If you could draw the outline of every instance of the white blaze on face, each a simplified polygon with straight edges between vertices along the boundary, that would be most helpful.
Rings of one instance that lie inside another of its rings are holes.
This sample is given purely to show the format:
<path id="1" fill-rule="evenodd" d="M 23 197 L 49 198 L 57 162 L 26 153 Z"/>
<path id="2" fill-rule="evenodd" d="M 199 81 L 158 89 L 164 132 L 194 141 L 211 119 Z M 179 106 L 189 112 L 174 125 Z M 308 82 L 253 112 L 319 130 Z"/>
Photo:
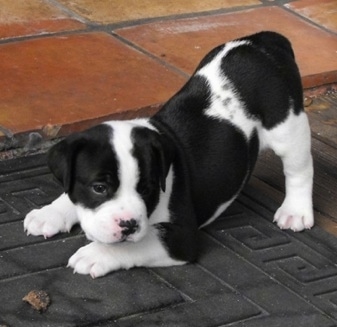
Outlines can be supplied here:
<path id="1" fill-rule="evenodd" d="M 125 240 L 135 242 L 141 240 L 147 232 L 148 228 L 148 218 L 145 203 L 136 189 L 140 174 L 137 160 L 132 156 L 133 145 L 131 137 L 132 129 L 136 126 L 147 126 L 147 120 L 137 120 L 133 121 L 114 121 L 106 123 L 113 128 L 113 135 L 111 141 L 118 163 L 118 175 L 120 183 L 119 187 L 113 199 L 107 201 L 95 209 L 89 209 L 82 206 L 77 206 L 77 212 L 83 229 L 90 240 L 106 243 L 113 243 Z M 131 218 L 137 222 L 137 228 L 135 232 L 128 235 L 123 234 L 123 226 L 120 226 L 121 221 L 131 221 Z"/>

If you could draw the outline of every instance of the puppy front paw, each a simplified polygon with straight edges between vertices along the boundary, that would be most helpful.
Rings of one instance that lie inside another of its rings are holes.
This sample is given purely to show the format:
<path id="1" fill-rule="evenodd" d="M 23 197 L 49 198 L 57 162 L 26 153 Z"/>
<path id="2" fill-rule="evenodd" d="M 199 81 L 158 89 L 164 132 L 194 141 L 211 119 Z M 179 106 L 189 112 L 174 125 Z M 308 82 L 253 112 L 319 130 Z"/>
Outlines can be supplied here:
<path id="1" fill-rule="evenodd" d="M 33 235 L 35 236 L 42 235 L 46 238 L 51 237 L 61 232 L 69 232 L 73 224 L 65 217 L 61 213 L 54 209 L 50 204 L 40 209 L 35 209 L 28 213 L 24 220 L 24 229 L 28 235 Z"/>
<path id="2" fill-rule="evenodd" d="M 90 274 L 91 278 L 95 278 L 103 276 L 110 272 L 121 268 L 121 266 L 113 255 L 113 250 L 111 245 L 104 244 L 93 242 L 81 248 L 70 258 L 68 262 L 68 267 L 74 268 L 74 273 L 85 274 Z"/>
<path id="3" fill-rule="evenodd" d="M 306 206 L 294 203 L 289 203 L 288 204 L 286 200 L 279 209 L 275 212 L 274 220 L 281 229 L 290 229 L 296 232 L 304 231 L 302 230 L 307 229 L 311 229 L 314 224 L 314 219 L 313 210 L 311 205 L 306 205 Z"/>

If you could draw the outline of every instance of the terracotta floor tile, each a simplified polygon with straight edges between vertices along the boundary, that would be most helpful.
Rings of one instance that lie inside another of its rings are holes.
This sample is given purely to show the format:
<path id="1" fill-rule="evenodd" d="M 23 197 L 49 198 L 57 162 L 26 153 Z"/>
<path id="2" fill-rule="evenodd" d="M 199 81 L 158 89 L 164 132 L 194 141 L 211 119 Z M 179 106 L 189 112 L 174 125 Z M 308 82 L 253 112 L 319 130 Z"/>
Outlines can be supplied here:
<path id="1" fill-rule="evenodd" d="M 104 33 L 90 33 L 59 37 L 53 37 L 0 45 L 0 70 L 3 83 L 0 89 L 0 125 L 15 133 L 39 129 L 52 130 L 50 125 L 72 124 L 81 121 L 86 121 L 113 114 L 141 108 L 165 101 L 170 96 L 184 83 L 185 79 L 179 75 L 173 73 L 155 61 L 128 47 L 116 39 Z"/>
<path id="2" fill-rule="evenodd" d="M 5 38 L 32 35 L 39 35 L 59 31 L 79 29 L 85 26 L 81 23 L 71 18 L 59 9 L 49 4 L 45 1 L 39 0 L 21 1 L 23 0 L 14 0 L 10 1 L 6 0 L 0 0 L 0 39 Z"/>
<path id="3" fill-rule="evenodd" d="M 319 0 L 321 1 L 313 0 L 299 0 L 285 5 L 289 8 L 295 11 L 301 15 L 313 21 L 318 24 L 323 26 L 337 33 L 337 0 Z"/>
<path id="4" fill-rule="evenodd" d="M 198 12 L 227 8 L 238 7 L 261 4 L 261 2 L 257 0 L 243 0 L 239 1 L 235 0 L 210 0 L 206 1 L 192 0 L 188 1 L 174 0 L 159 1 L 147 0 L 138 1 L 140 0 L 102 0 L 98 1 L 94 0 L 58 0 L 64 5 L 86 18 L 93 21 L 103 23 L 113 23 L 137 19 L 148 18 L 178 14 Z"/>
<path id="5" fill-rule="evenodd" d="M 174 20 L 121 29 L 117 33 L 161 58 L 187 72 L 192 73 L 198 63 L 205 54 L 216 45 L 241 36 L 263 30 L 274 30 L 282 33 L 290 39 L 293 45 L 303 78 L 304 87 L 310 87 L 337 81 L 337 37 L 317 28 L 282 9 L 275 7 L 262 8 L 247 10 L 234 13 L 179 20 Z"/>

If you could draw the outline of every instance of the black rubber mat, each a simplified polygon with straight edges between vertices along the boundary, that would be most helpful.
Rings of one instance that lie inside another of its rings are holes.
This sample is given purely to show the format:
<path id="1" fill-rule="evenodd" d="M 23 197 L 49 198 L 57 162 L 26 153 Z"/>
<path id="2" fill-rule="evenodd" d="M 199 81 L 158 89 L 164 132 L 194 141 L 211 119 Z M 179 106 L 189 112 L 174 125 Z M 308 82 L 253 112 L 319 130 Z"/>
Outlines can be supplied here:
<path id="1" fill-rule="evenodd" d="M 277 204 L 249 184 L 242 195 L 227 212 L 225 216 L 200 233 L 200 257 L 197 263 L 178 267 L 152 269 L 140 268 L 116 272 L 95 280 L 87 276 L 73 274 L 71 269 L 65 267 L 68 259 L 86 240 L 78 227 L 69 234 L 64 234 L 46 240 L 41 237 L 29 237 L 24 234 L 22 220 L 25 214 L 34 207 L 38 207 L 54 199 L 61 191 L 50 175 L 44 163 L 44 155 L 40 155 L 0 162 L 0 325 L 17 327 L 38 326 L 136 326 L 209 327 L 213 326 L 268 327 L 318 327 L 337 326 L 337 239 L 317 227 L 302 233 L 281 231 L 271 221 Z M 21 300 L 32 289 L 44 290 L 51 296 L 51 304 L 45 312 L 39 313 Z"/>

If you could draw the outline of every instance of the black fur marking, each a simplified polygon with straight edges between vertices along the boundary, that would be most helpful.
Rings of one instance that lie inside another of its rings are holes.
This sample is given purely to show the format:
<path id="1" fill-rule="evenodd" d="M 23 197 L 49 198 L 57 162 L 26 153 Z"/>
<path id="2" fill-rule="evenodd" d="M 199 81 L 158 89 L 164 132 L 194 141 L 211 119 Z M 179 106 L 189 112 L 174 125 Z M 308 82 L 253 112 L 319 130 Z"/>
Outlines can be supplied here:
<path id="1" fill-rule="evenodd" d="M 224 107 L 225 107 L 229 106 L 232 101 L 232 98 L 228 97 L 224 99 L 223 102 L 222 101 Z"/>
<path id="2" fill-rule="evenodd" d="M 183 260 L 191 261 L 197 257 L 197 233 L 196 224 L 201 225 L 213 215 L 218 207 L 233 198 L 241 189 L 253 170 L 259 152 L 259 140 L 256 130 L 248 141 L 243 133 L 227 122 L 207 117 L 204 112 L 210 107 L 212 94 L 206 79 L 199 75 L 193 75 L 187 83 L 150 121 L 169 138 L 176 148 L 176 155 L 173 162 L 174 172 L 173 189 L 169 207 L 171 214 L 171 223 L 163 223 L 158 226 L 163 232 L 163 241 L 172 257 Z M 242 39 L 249 41 L 251 45 L 243 45 L 233 49 L 223 58 L 221 66 L 222 72 L 230 82 L 222 86 L 224 91 L 232 88 L 243 104 L 248 116 L 260 120 L 265 128 L 272 128 L 286 119 L 291 106 L 297 115 L 303 109 L 301 82 L 289 40 L 275 33 L 265 32 Z M 223 49 L 223 45 L 211 51 L 201 62 L 196 71 L 205 66 Z M 223 105 L 230 108 L 232 98 L 223 100 Z"/>
<path id="3" fill-rule="evenodd" d="M 184 152 L 183 156 L 191 176 L 191 193 L 193 205 L 199 226 L 210 218 L 214 213 L 218 206 L 231 199 L 238 192 L 247 172 L 249 159 L 249 146 L 246 141 L 245 136 L 229 123 L 208 117 L 204 114 L 204 110 L 210 106 L 210 89 L 204 78 L 200 76 L 193 76 L 182 91 L 167 103 L 164 108 L 154 116 L 153 120 L 164 122 L 169 125 L 181 145 Z"/>
<path id="4" fill-rule="evenodd" d="M 298 69 L 294 59 L 294 53 L 288 40 L 279 34 L 271 32 L 262 32 L 239 40 L 250 41 L 250 44 L 236 47 L 229 51 L 222 61 L 221 68 L 223 73 L 231 82 L 236 92 L 245 105 L 247 111 L 247 115 L 255 117 L 261 120 L 264 127 L 270 129 L 283 122 L 288 115 L 289 108 L 293 106 L 296 114 L 303 110 L 302 84 Z"/>
<path id="5" fill-rule="evenodd" d="M 170 215 L 170 223 L 161 223 L 156 226 L 161 231 L 162 242 L 169 252 L 171 257 L 180 260 L 191 262 L 197 258 L 198 251 L 197 246 L 197 221 L 194 206 L 192 202 L 191 191 L 191 186 L 190 171 L 184 158 L 185 152 L 180 141 L 176 137 L 176 135 L 172 129 L 160 120 L 152 118 L 151 122 L 162 134 L 166 136 L 166 146 L 173 147 L 175 151 L 172 164 L 174 172 L 172 191 L 169 206 Z"/>
<path id="6" fill-rule="evenodd" d="M 231 89 L 231 88 L 230 84 L 227 83 L 226 85 L 226 83 L 222 85 L 222 89 L 225 91 L 227 91 Z"/>
<path id="7" fill-rule="evenodd" d="M 137 127 L 132 130 L 132 140 L 134 145 L 133 150 L 133 155 L 138 162 L 140 177 L 137 187 L 137 191 L 142 197 L 146 205 L 148 217 L 150 216 L 155 208 L 159 201 L 160 187 L 164 192 L 166 188 L 166 178 L 172 161 L 173 151 L 165 141 L 165 137 L 160 135 L 156 132 L 144 127 Z"/>
<path id="8" fill-rule="evenodd" d="M 113 198 L 119 186 L 118 171 L 118 164 L 110 140 L 113 134 L 112 128 L 107 125 L 99 125 L 84 132 L 72 135 L 54 146 L 49 152 L 48 161 L 49 166 L 54 175 L 62 184 L 66 192 L 74 203 L 80 203 L 86 207 L 92 209 L 97 207 L 109 199 Z M 96 185 L 101 185 L 105 187 L 106 191 L 102 193 L 98 193 L 94 190 Z"/>

